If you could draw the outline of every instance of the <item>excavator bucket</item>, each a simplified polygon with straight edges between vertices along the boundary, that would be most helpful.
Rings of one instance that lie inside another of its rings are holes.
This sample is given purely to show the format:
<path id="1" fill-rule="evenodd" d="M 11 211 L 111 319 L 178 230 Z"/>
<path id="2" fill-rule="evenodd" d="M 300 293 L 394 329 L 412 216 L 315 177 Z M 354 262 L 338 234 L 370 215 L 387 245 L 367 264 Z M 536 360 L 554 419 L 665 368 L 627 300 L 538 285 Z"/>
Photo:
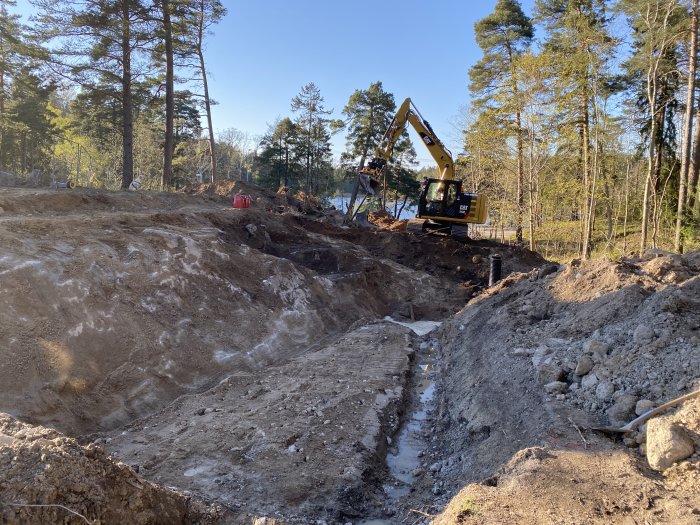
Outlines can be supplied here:
<path id="1" fill-rule="evenodd" d="M 369 195 L 377 195 L 381 189 L 381 185 L 380 181 L 366 174 L 361 173 L 359 176 L 359 180 L 360 186 L 363 191 Z"/>

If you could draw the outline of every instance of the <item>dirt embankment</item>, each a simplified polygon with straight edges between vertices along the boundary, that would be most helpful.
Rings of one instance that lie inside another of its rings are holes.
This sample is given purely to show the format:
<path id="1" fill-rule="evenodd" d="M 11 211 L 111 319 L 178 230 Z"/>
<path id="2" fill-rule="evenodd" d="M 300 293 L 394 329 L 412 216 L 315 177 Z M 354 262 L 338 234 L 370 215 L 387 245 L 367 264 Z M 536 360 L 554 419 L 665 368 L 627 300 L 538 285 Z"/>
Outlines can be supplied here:
<path id="1" fill-rule="evenodd" d="M 0 261 L 3 309 L 0 315 L 0 339 L 7 356 L 0 364 L 2 409 L 29 420 L 73 432 L 113 428 L 161 407 L 182 393 L 202 391 L 235 369 L 252 370 L 296 353 L 364 318 L 382 317 L 411 302 L 419 315 L 438 316 L 465 295 L 450 298 L 440 279 L 375 256 L 351 240 L 330 237 L 337 228 L 321 225 L 314 232 L 304 228 L 304 220 L 292 214 L 278 215 L 255 209 L 237 211 L 202 198 L 172 195 L 34 192 L 30 195 L 7 196 L 0 204 L 5 211 L 0 219 L 4 255 Z"/>
<path id="2" fill-rule="evenodd" d="M 138 476 L 126 465 L 113 461 L 101 448 L 94 445 L 82 447 L 73 439 L 65 436 L 52 429 L 24 424 L 4 415 L 0 415 L 0 522 L 5 524 L 66 523 L 96 523 L 169 524 L 176 523 L 201 524 L 218 523 L 224 512 L 215 505 L 207 506 L 178 491 L 161 487 Z"/>
<path id="3" fill-rule="evenodd" d="M 129 464 L 117 469 L 128 485 L 142 486 L 141 475 L 222 502 L 230 520 L 265 514 L 295 518 L 354 519 L 379 512 L 383 504 L 381 482 L 386 439 L 397 429 L 412 369 L 412 340 L 405 328 L 375 322 L 388 314 L 398 319 L 441 319 L 452 314 L 484 286 L 490 252 L 510 252 L 505 270 L 528 270 L 542 260 L 526 251 L 482 242 L 464 246 L 447 238 L 425 237 L 347 224 L 340 213 L 322 209 L 313 198 L 273 193 L 239 183 L 225 187 L 202 186 L 188 195 L 88 191 L 5 190 L 0 194 L 1 288 L 0 335 L 0 410 L 18 418 L 97 441 Z M 55 447 L 39 438 L 26 441 L 8 429 L 2 449 L 17 471 L 0 489 L 6 504 L 61 504 L 92 519 L 111 521 L 120 504 L 107 486 L 94 494 L 77 485 L 66 492 L 41 473 L 42 455 L 75 458 L 59 465 L 74 478 L 97 476 L 104 456 L 53 433 Z M 31 515 L 28 507 L 12 507 L 6 515 L 29 523 L 36 516 L 59 519 L 65 509 L 44 506 Z M 166 492 L 134 507 L 145 519 L 174 497 L 173 512 L 182 510 L 177 496 Z M 253 194 L 252 209 L 231 209 L 230 198 L 238 190 Z M 37 493 L 22 493 L 21 483 L 37 483 Z M 119 497 L 130 501 L 136 496 L 118 487 Z"/>
<path id="4" fill-rule="evenodd" d="M 449 495 L 470 482 L 482 481 L 463 490 L 438 519 L 437 523 L 697 523 L 700 510 L 700 489 L 697 483 L 700 464 L 699 401 L 689 401 L 665 426 L 687 451 L 674 459 L 681 462 L 661 475 L 647 466 L 648 445 L 653 439 L 645 423 L 634 432 L 612 438 L 591 429 L 607 425 L 620 426 L 656 405 L 700 388 L 700 252 L 679 256 L 652 252 L 642 260 L 574 262 L 551 273 L 515 275 L 470 303 L 440 330 L 445 348 L 441 381 L 441 405 L 433 427 L 440 442 L 426 462 Z"/>

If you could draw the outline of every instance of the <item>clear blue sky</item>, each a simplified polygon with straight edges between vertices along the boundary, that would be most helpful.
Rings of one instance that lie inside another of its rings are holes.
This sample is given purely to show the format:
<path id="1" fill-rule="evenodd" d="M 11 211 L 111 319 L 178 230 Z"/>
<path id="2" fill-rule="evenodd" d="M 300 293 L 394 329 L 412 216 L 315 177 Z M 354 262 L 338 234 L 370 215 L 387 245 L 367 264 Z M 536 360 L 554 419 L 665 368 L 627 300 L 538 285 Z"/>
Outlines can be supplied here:
<path id="1" fill-rule="evenodd" d="M 259 136 L 279 117 L 291 116 L 290 101 L 307 82 L 314 82 L 320 89 L 328 109 L 334 109 L 333 118 L 341 118 L 341 111 L 354 89 L 366 89 L 372 82 L 382 81 L 384 89 L 394 94 L 398 105 L 405 97 L 410 97 L 441 138 L 456 155 L 461 149 L 460 136 L 456 126 L 462 108 L 469 103 L 468 69 L 482 56 L 473 35 L 474 23 L 493 11 L 496 0 L 477 1 L 459 0 L 222 0 L 229 12 L 208 37 L 206 57 L 209 72 L 211 95 L 219 104 L 213 108 L 214 129 L 218 131 L 235 128 L 252 136 Z M 342 133 L 334 139 L 334 153 L 339 154 L 345 143 Z M 530 15 L 535 0 L 522 0 L 523 10 Z M 18 0 L 18 11 L 28 14 L 28 0 Z M 420 161 L 430 163 L 428 154 L 417 146 Z"/>
<path id="2" fill-rule="evenodd" d="M 276 118 L 290 115 L 290 102 L 305 83 L 313 82 L 319 87 L 327 108 L 334 110 L 334 118 L 341 118 L 340 112 L 355 89 L 365 89 L 373 82 L 381 80 L 386 90 L 394 94 L 398 105 L 405 97 L 410 97 L 441 139 L 456 153 L 461 148 L 459 134 L 455 127 L 462 107 L 469 103 L 468 68 L 482 56 L 473 35 L 474 23 L 493 11 L 496 0 L 477 1 L 437 0 L 269 0 L 257 1 L 223 0 L 229 14 L 214 30 L 208 41 L 207 56 L 211 78 L 211 94 L 220 104 L 214 108 L 214 126 L 217 130 L 232 127 L 254 135 L 262 134 Z M 342 150 L 345 138 L 334 138 L 334 152 Z M 526 13 L 530 14 L 535 0 L 521 2 Z M 420 161 L 429 160 L 427 152 L 417 149 Z"/>

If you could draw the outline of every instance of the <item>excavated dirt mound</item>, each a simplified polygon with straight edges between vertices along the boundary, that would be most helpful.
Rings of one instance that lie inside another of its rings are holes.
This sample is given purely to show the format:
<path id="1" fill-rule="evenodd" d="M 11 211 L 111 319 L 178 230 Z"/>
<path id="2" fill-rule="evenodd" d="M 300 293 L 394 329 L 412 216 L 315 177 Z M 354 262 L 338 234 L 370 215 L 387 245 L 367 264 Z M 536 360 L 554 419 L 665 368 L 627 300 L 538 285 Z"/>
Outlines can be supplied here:
<path id="1" fill-rule="evenodd" d="M 574 525 L 621 523 L 666 523 L 680 525 L 697 524 L 700 514 L 698 494 L 691 483 L 685 482 L 685 490 L 675 491 L 668 480 L 659 480 L 635 458 L 620 450 L 595 453 L 594 459 L 590 452 L 529 448 L 517 453 L 500 472 L 486 483 L 470 485 L 455 496 L 443 513 L 432 522 L 436 525 L 457 524 L 511 524 L 534 525 L 546 523 L 564 523 Z M 698 482 L 696 469 L 693 484 Z"/>
<path id="2" fill-rule="evenodd" d="M 430 483 L 446 493 L 437 500 L 446 501 L 467 482 L 486 480 L 480 485 L 471 485 L 451 503 L 439 523 L 591 523 L 630 522 L 697 523 L 700 500 L 696 474 L 700 464 L 697 401 L 687 403 L 669 425 L 687 437 L 668 438 L 686 448 L 663 478 L 646 465 L 647 425 L 615 438 L 591 429 L 607 425 L 620 426 L 653 407 L 700 387 L 700 252 L 681 256 L 652 252 L 642 259 L 613 262 L 604 260 L 543 268 L 538 272 L 512 276 L 474 300 L 440 329 L 444 348 L 440 393 L 441 404 L 432 428 L 439 445 L 425 457 Z"/>
<path id="3" fill-rule="evenodd" d="M 190 490 L 200 496 L 217 498 L 226 505 L 229 519 L 244 520 L 253 515 L 319 516 L 334 519 L 376 514 L 382 506 L 383 454 L 410 396 L 404 392 L 415 367 L 406 329 L 374 322 L 389 315 L 398 320 L 439 320 L 456 312 L 486 284 L 489 254 L 502 253 L 505 272 L 527 271 L 544 261 L 527 250 L 482 242 L 464 245 L 445 237 L 416 236 L 375 226 L 364 228 L 348 222 L 336 210 L 324 210 L 313 197 L 270 192 L 242 183 L 193 188 L 186 194 L 8 189 L 0 191 L 1 288 L 0 333 L 0 411 L 33 424 L 50 426 L 88 442 L 97 441 L 152 479 Z M 93 511 L 73 495 L 36 476 L 37 457 L 18 463 L 13 479 L 34 481 L 37 490 L 23 498 L 12 492 L 7 498 L 24 503 L 57 502 L 84 514 Z M 253 196 L 251 209 L 232 209 L 230 198 L 241 191 Z M 26 507 L 1 508 L 19 521 L 32 522 Z M 62 519 L 64 509 L 49 507 L 41 517 Z M 91 459 L 92 452 L 75 450 L 73 457 Z M 141 507 L 158 512 L 157 497 Z"/>
<path id="4" fill-rule="evenodd" d="M 153 411 L 183 393 L 203 391 L 234 370 L 252 370 L 292 356 L 325 337 L 340 332 L 358 319 L 383 317 L 400 305 L 412 304 L 420 316 L 441 316 L 467 298 L 466 290 L 453 294 L 441 279 L 373 255 L 355 242 L 358 235 L 336 235 L 336 227 L 320 224 L 314 231 L 305 229 L 305 220 L 292 214 L 276 215 L 255 209 L 235 210 L 183 195 L 166 195 L 37 192 L 4 198 L 0 234 L 5 252 L 0 262 L 3 310 L 0 314 L 0 338 L 7 357 L 0 362 L 0 408 L 28 420 L 75 432 L 112 428 Z"/>
<path id="5" fill-rule="evenodd" d="M 101 448 L 94 445 L 82 447 L 73 439 L 47 428 L 23 424 L 4 414 L 0 415 L 0 522 L 7 524 L 34 523 L 91 523 L 170 524 L 174 523 L 193 524 L 219 523 L 222 515 L 221 508 L 206 505 L 181 492 L 164 488 L 143 479 L 124 464 L 114 462 Z"/>

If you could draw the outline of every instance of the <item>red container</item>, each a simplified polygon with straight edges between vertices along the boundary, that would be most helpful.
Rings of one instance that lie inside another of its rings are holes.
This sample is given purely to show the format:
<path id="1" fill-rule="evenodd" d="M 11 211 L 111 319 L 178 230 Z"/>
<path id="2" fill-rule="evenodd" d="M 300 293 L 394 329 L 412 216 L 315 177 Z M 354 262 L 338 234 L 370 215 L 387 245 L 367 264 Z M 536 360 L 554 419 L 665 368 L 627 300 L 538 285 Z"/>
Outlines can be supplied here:
<path id="1" fill-rule="evenodd" d="M 238 194 L 234 196 L 233 203 L 233 208 L 250 208 L 251 196 L 244 194 Z"/>

